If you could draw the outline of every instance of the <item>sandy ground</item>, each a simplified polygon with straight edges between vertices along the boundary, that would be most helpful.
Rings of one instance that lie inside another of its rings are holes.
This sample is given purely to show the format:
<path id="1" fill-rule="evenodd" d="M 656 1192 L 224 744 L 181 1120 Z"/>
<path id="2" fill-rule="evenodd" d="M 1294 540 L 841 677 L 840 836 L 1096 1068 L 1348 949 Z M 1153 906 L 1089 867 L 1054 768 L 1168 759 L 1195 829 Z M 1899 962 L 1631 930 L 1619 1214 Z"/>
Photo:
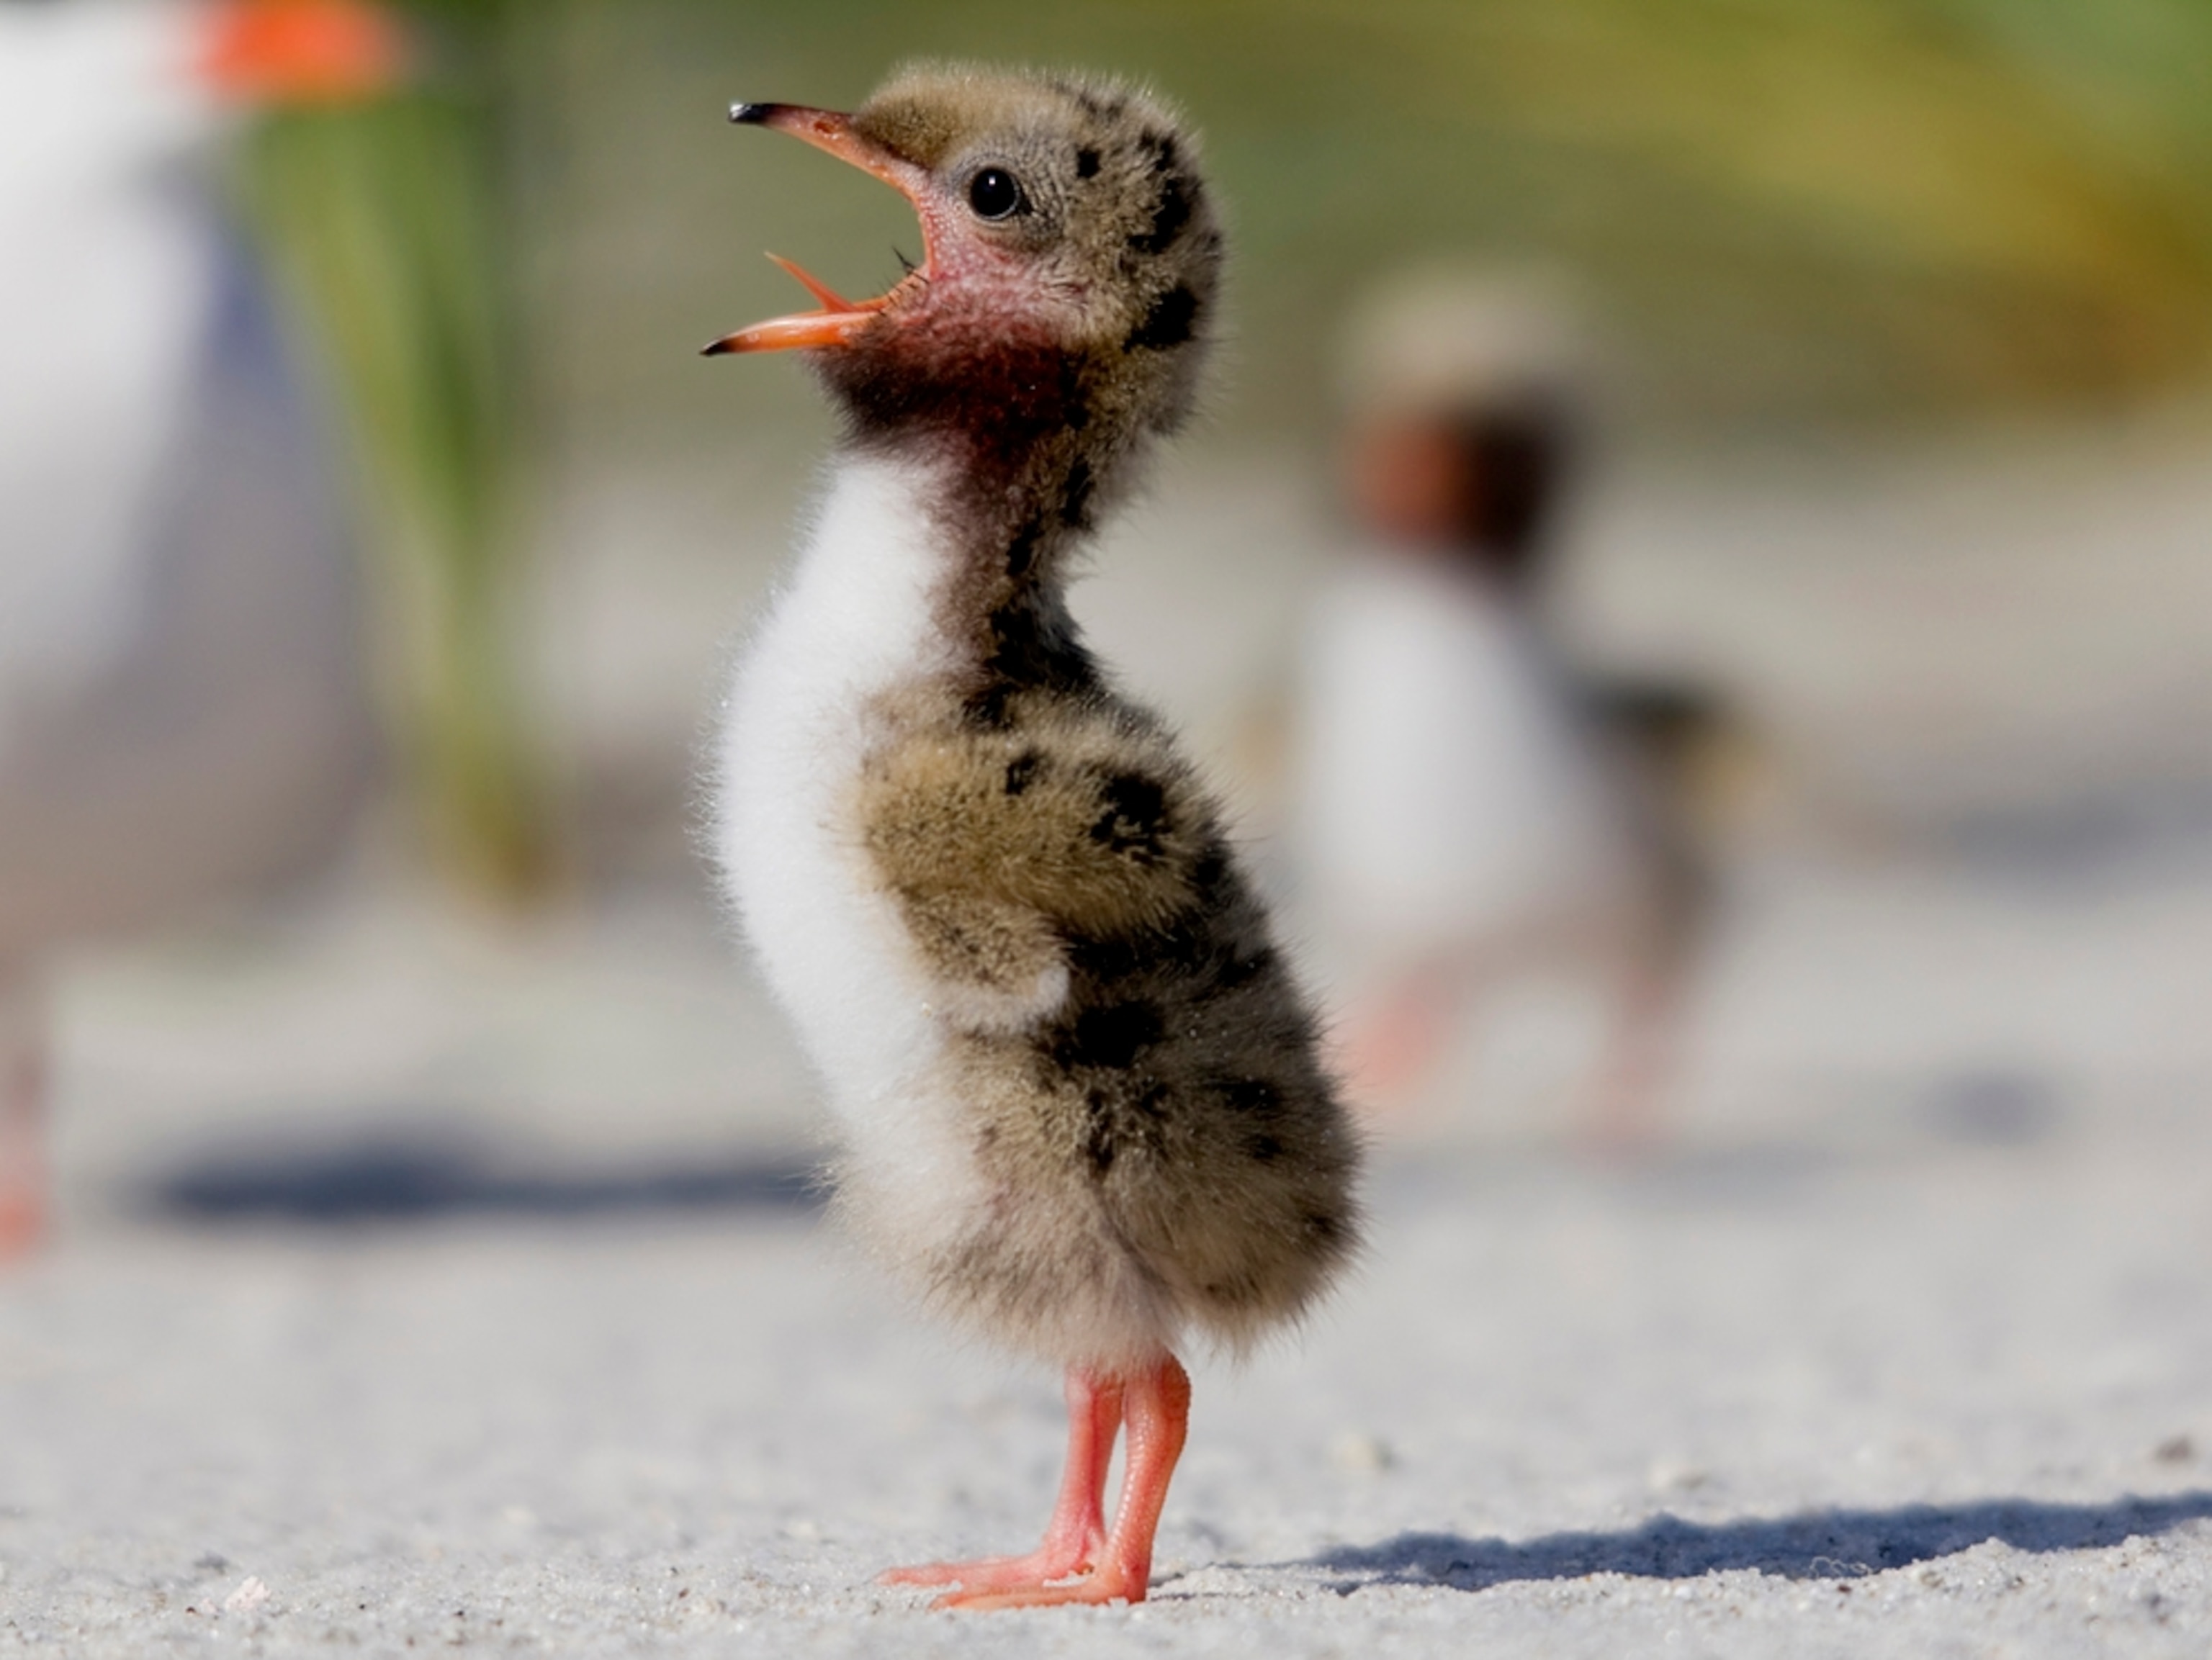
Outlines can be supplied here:
<path id="1" fill-rule="evenodd" d="M 84 962 L 64 984 L 64 1227 L 52 1252 L 0 1281 L 0 1648 L 87 1655 L 488 1646 L 582 1653 L 2204 1655 L 2212 1646 L 2212 1055 L 2200 966 L 2212 943 L 2212 872 L 2187 863 L 2121 879 L 1782 865 L 1746 877 L 1713 968 L 1668 1148 L 1644 1165 L 1606 1169 L 1563 1150 L 1555 1020 L 1537 998 L 1471 1064 L 1466 1094 L 1378 1160 L 1366 1267 L 1311 1329 L 1240 1370 L 1200 1367 L 1193 1441 L 1164 1523 L 1155 1596 L 1143 1608 L 980 1617 L 934 1614 L 871 1579 L 886 1563 L 1025 1545 L 1050 1503 L 1060 1435 L 1055 1380 L 950 1343 L 917 1321 L 823 1227 L 795 1184 L 810 1118 L 805 1081 L 769 1015 L 688 900 L 654 901 L 516 933 L 404 905 L 334 902 L 313 918 Z"/>
<path id="2" fill-rule="evenodd" d="M 1056 1381 L 933 1333 L 823 1228 L 805 1193 L 816 1121 L 806 1075 L 695 889 L 632 893 L 524 927 L 453 915 L 368 870 L 289 912 L 80 959 L 60 983 L 59 1231 L 45 1257 L 0 1276 L 0 1647 L 81 1656 L 490 1645 L 585 1654 L 2168 1655 L 2212 1654 L 2212 808 L 2159 780 L 2202 778 L 2203 468 L 2174 463 L 2054 511 L 2012 458 L 1986 478 L 1723 523 L 1710 501 L 1634 512 L 1587 609 L 1626 658 L 1708 664 L 1767 713 L 1779 744 L 1875 827 L 1842 852 L 1755 852 L 1735 869 L 1662 1148 L 1634 1166 L 1601 1166 L 1569 1152 L 1570 1095 L 1591 1010 L 1559 987 L 1515 991 L 1436 1106 L 1377 1159 L 1366 1265 L 1314 1326 L 1238 1371 L 1200 1366 L 1192 1444 L 1164 1522 L 1154 1599 L 1139 1609 L 963 1618 L 871 1583 L 886 1563 L 1026 1546 L 1051 1501 L 1061 1436 Z M 640 810 L 669 821 L 723 638 L 764 576 L 785 519 L 699 495 L 695 535 L 672 533 L 659 483 L 573 515 L 582 549 L 549 628 L 586 756 L 647 754 Z M 1317 546 L 1310 507 L 1275 476 L 1231 477 L 1140 516 L 1083 602 L 1102 641 L 1226 772 L 1282 663 Z M 1236 572 L 1180 555 L 1232 526 L 1254 546 Z M 1880 826 L 1915 818 L 1948 851 L 1900 850 Z M 757 556 L 732 558 L 729 525 L 759 522 Z M 2121 523 L 2134 555 L 2079 560 Z"/>

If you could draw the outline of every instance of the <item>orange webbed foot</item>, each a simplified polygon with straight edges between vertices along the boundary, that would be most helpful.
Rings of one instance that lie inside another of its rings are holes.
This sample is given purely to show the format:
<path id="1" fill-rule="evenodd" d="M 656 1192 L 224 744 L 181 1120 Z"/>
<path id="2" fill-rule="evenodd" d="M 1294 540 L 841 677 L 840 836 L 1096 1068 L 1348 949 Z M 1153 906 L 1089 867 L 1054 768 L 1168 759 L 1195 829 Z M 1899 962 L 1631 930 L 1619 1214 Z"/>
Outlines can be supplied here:
<path id="1" fill-rule="evenodd" d="M 935 1600 L 932 1608 L 980 1611 L 1078 1604 L 1102 1605 L 1115 1602 L 1136 1603 L 1146 1600 L 1149 1573 L 1133 1576 L 1103 1568 L 1081 1578 L 1061 1583 L 1032 1583 L 997 1589 L 964 1587 Z"/>
<path id="2" fill-rule="evenodd" d="M 1169 1483 L 1187 1432 L 1190 1391 L 1188 1377 L 1172 1355 L 1163 1354 L 1155 1363 L 1130 1377 L 1104 1378 L 1076 1368 L 1069 1373 L 1070 1457 L 1061 1493 L 1045 1543 L 1026 1557 L 893 1569 L 880 1582 L 896 1584 L 955 1584 L 957 1588 L 935 1600 L 933 1609 L 981 1610 L 1145 1601 L 1149 1582 L 1152 1544 Z M 1098 1499 L 1118 1426 L 1127 1430 L 1129 1457 L 1117 1518 L 1110 1536 L 1103 1530 Z"/>
<path id="3" fill-rule="evenodd" d="M 1125 1408 L 1122 1383 L 1082 1368 L 1071 1368 L 1065 1384 L 1070 1439 L 1064 1481 L 1043 1542 L 1028 1554 L 894 1567 L 879 1575 L 877 1583 L 886 1585 L 957 1585 L 959 1596 L 1022 1590 L 1068 1579 L 1091 1570 L 1106 1542 L 1101 1493 Z"/>
<path id="4" fill-rule="evenodd" d="M 1042 1548 L 1025 1555 L 988 1558 L 963 1562 L 943 1562 L 894 1567 L 878 1576 L 879 1584 L 916 1586 L 956 1585 L 962 1594 L 991 1592 L 1048 1584 L 1085 1572 L 1092 1566 L 1092 1550 L 1073 1553 Z"/>

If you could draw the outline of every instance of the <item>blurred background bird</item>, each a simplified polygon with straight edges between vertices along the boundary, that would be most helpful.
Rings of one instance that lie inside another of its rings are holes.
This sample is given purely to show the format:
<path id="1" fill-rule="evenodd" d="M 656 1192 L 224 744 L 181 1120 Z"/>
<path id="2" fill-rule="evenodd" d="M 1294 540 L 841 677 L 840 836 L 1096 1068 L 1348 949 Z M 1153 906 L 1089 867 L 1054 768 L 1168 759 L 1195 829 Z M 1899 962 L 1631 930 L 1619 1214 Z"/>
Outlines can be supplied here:
<path id="1" fill-rule="evenodd" d="M 1533 288 L 1447 268 L 1410 273 L 1368 296 L 1346 339 L 1342 494 L 1354 536 L 1313 600 L 1288 765 L 1295 877 L 1317 952 L 1344 1003 L 1342 1052 L 1353 1097 L 1387 1123 L 1431 1087 L 1455 1039 L 1513 980 L 1561 967 L 1594 981 L 1607 1005 L 1606 1030 L 1583 1119 L 1585 1135 L 1616 1148 L 1644 1138 L 1671 1050 L 1707 891 L 1681 802 L 1683 752 L 1715 724 L 1711 702 L 1691 688 L 1597 685 L 1570 663 L 1550 615 L 1566 497 L 1583 463 L 1592 413 L 1586 350 L 1559 306 Z"/>
<path id="2" fill-rule="evenodd" d="M 58 949 L 94 935 L 127 932 L 295 877 L 327 861 L 344 837 L 378 765 L 380 708 L 409 704 L 405 678 L 373 670 L 372 597 L 387 588 L 356 554 L 385 540 L 349 500 L 348 439 L 400 504 L 434 493 L 408 488 L 404 444 L 386 443 L 340 328 L 302 326 L 392 310 L 392 294 L 346 306 L 362 263 L 324 257 L 334 210 L 375 222 L 374 197 L 331 171 L 288 191 L 287 164 L 303 140 L 327 149 L 401 89 L 410 52 L 398 20 L 364 0 L 88 0 L 34 4 L 0 4 L 0 90 L 9 139 L 0 154 L 0 327 L 10 369 L 0 391 L 0 1255 L 30 1243 L 47 1208 L 41 1142 L 50 1027 L 40 1007 L 41 963 Z M 436 251 L 398 226 L 380 263 L 402 275 Z M 376 373 L 404 386 L 411 358 L 405 330 L 392 330 Z M 488 466 L 465 490 L 496 488 L 499 470 Z"/>
<path id="3" fill-rule="evenodd" d="M 0 90 L 10 134 L 0 166 L 0 321 L 10 369 L 0 393 L 0 1251 L 27 1244 L 45 1209 L 40 1138 L 47 1026 L 38 1006 L 40 960 L 59 943 L 145 922 L 225 888 L 299 869 L 341 831 L 370 754 L 356 593 L 337 495 L 297 359 L 283 343 L 266 283 L 222 207 L 216 151 L 237 118 L 229 82 L 252 68 L 263 94 L 318 88 L 325 67 L 310 55 L 252 63 L 246 11 L 119 0 L 0 7 Z"/>

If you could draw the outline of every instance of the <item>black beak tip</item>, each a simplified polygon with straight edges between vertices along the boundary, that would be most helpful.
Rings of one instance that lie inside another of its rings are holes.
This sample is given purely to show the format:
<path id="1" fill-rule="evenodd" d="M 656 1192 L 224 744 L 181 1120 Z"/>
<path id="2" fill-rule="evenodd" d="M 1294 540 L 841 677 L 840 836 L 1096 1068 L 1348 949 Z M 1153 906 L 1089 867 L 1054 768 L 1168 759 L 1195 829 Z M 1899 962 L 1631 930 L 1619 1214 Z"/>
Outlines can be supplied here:
<path id="1" fill-rule="evenodd" d="M 735 102 L 729 108 L 729 121 L 738 124 L 764 124 L 779 106 L 774 104 L 746 102 Z"/>
<path id="2" fill-rule="evenodd" d="M 702 348 L 700 355 L 707 357 L 726 354 L 731 349 L 726 338 L 719 338 Z"/>

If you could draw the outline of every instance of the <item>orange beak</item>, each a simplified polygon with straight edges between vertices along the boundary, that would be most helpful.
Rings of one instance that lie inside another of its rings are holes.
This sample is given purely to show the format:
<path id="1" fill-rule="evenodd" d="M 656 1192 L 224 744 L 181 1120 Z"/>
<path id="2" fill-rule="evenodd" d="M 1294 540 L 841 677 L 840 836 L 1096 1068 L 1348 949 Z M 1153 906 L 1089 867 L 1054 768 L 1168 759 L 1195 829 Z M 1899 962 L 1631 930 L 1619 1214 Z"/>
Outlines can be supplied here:
<path id="1" fill-rule="evenodd" d="M 905 283 L 877 298 L 848 301 L 791 261 L 770 254 L 769 258 L 806 288 L 821 309 L 763 321 L 717 340 L 702 349 L 705 355 L 843 345 L 883 311 Z M 854 132 L 848 115 L 793 105 L 738 103 L 729 112 L 733 124 L 762 125 L 793 136 L 889 183 L 917 204 L 924 175 L 920 169 Z M 906 281 L 927 280 L 927 259 L 922 270 Z"/>
<path id="2" fill-rule="evenodd" d="M 222 0 L 209 15 L 198 68 L 209 82 L 228 95 L 257 102 L 302 105 L 342 105 L 369 100 L 396 89 L 408 68 L 408 45 L 395 15 L 371 0 Z"/>

